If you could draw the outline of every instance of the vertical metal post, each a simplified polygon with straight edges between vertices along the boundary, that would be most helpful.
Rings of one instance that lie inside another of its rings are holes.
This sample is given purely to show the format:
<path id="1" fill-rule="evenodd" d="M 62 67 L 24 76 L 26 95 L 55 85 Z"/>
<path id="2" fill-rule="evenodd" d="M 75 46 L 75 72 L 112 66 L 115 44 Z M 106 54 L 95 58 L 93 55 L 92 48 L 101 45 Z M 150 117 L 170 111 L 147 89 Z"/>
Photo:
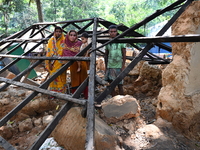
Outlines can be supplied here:
<path id="1" fill-rule="evenodd" d="M 85 149 L 88 150 L 94 150 L 94 140 L 95 120 L 95 110 L 94 106 L 95 92 L 95 83 L 96 65 L 96 51 L 94 51 L 89 55 L 91 55 L 90 59 L 90 67 L 89 84 L 89 94 L 87 106 L 87 121 L 86 140 Z M 96 34 L 97 30 L 97 18 L 94 18 L 93 32 L 92 41 L 92 49 L 95 49 L 96 47 L 96 42 L 97 38 Z"/>

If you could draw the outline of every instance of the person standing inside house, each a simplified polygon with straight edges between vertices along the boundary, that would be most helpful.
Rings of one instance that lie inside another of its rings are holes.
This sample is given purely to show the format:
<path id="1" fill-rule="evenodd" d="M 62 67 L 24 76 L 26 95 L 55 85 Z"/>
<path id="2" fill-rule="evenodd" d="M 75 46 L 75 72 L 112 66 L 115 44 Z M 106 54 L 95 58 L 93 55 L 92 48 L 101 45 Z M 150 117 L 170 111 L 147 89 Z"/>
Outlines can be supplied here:
<path id="1" fill-rule="evenodd" d="M 88 37 L 89 37 L 87 32 L 83 32 L 81 35 L 81 38 L 82 44 L 80 49 L 82 50 L 86 47 L 88 46 Z M 89 62 L 85 62 L 87 67 L 87 71 L 89 75 Z M 87 50 L 87 51 L 84 55 L 85 57 L 89 57 L 89 50 Z"/>
<path id="2" fill-rule="evenodd" d="M 62 28 L 58 26 L 56 26 L 54 30 L 54 35 L 49 39 L 47 47 L 46 56 L 47 57 L 62 56 L 63 52 L 63 49 L 61 45 L 65 38 L 63 32 Z M 57 92 L 65 93 L 66 91 L 66 72 L 64 72 L 60 75 L 49 84 L 49 90 Z M 51 76 L 57 72 L 61 67 L 62 65 L 62 61 L 56 60 L 45 60 L 45 67 L 47 71 L 48 71 L 50 76 Z M 55 97 L 49 97 L 52 99 Z"/>
<path id="3" fill-rule="evenodd" d="M 82 44 L 80 49 L 81 51 L 88 46 L 88 37 L 89 37 L 87 32 L 83 32 L 81 35 L 81 38 Z M 81 70 L 84 77 L 86 77 L 86 74 L 89 74 L 89 62 L 85 61 L 81 61 L 81 69 L 83 70 Z M 88 85 L 84 90 L 83 92 L 85 100 L 86 99 L 88 98 Z M 85 57 L 89 57 L 89 50 L 87 50 L 83 56 Z"/>
<path id="4" fill-rule="evenodd" d="M 66 36 L 65 40 L 62 46 L 63 46 L 63 55 L 61 56 L 65 56 L 72 57 L 76 55 L 80 52 L 80 48 L 82 44 L 82 42 L 78 40 L 78 33 L 74 30 L 70 30 Z M 71 91 L 73 94 L 76 90 L 87 77 L 87 69 L 86 67 L 82 67 L 80 61 L 75 61 L 70 67 L 71 86 Z M 87 100 L 87 95 L 85 95 L 84 96 Z"/>
<path id="5" fill-rule="evenodd" d="M 121 43 L 111 43 L 107 45 L 106 44 L 105 51 L 105 58 L 104 56 L 105 62 L 105 80 L 109 82 L 110 83 L 123 71 L 125 67 L 126 53 L 125 44 Z M 115 38 L 118 34 L 117 26 L 116 25 L 112 25 L 108 27 L 110 28 L 109 29 L 110 39 Z M 118 85 L 119 93 L 120 95 L 124 95 L 123 86 L 123 81 L 121 81 Z M 116 91 L 114 89 L 111 93 L 112 96 L 114 96 L 116 95 Z"/>

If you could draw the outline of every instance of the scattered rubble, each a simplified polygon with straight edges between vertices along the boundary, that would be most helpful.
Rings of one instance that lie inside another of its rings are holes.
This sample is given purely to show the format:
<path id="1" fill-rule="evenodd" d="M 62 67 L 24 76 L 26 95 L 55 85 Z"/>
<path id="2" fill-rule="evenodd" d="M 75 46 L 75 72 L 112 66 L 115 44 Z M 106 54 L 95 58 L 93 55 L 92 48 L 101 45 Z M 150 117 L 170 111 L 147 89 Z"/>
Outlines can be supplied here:
<path id="1" fill-rule="evenodd" d="M 129 95 L 124 96 L 118 95 L 110 99 L 105 102 L 102 103 L 102 110 L 104 114 L 104 119 L 108 124 L 113 123 L 115 123 L 122 120 L 127 120 L 134 117 L 138 117 L 140 114 L 140 107 L 136 99 Z"/>
<path id="2" fill-rule="evenodd" d="M 67 150 L 84 149 L 85 146 L 86 128 L 87 119 L 81 116 L 81 112 L 82 108 L 78 107 L 72 107 L 59 123 L 54 131 L 53 131 L 52 135 L 57 142 Z M 97 116 L 95 116 L 95 150 L 104 150 L 102 149 L 116 150 L 117 145 L 118 146 L 117 142 L 118 140 L 117 136 L 113 130 L 101 119 Z"/>
<path id="3" fill-rule="evenodd" d="M 160 92 L 158 97 L 157 114 L 168 121 L 172 122 L 173 126 L 188 138 L 193 139 L 200 140 L 200 123 L 199 119 L 200 111 L 200 98 L 199 100 L 200 92 L 200 73 L 198 69 L 200 61 L 199 57 L 200 57 L 199 49 L 200 43 L 198 42 L 180 42 L 176 43 L 172 43 L 173 55 L 173 60 L 166 68 L 163 72 L 163 86 Z M 199 30 L 200 22 L 199 17 L 200 11 L 199 9 L 200 5 L 200 1 L 193 1 L 191 5 L 181 15 L 172 26 L 172 35 L 199 34 Z"/>
<path id="4" fill-rule="evenodd" d="M 115 150 L 134 150 L 146 149 L 153 150 L 157 149 L 161 150 L 168 149 L 198 149 L 200 146 L 200 142 L 189 140 L 179 133 L 175 131 L 171 123 L 156 116 L 156 110 L 158 106 L 158 101 L 157 96 L 162 85 L 161 79 L 162 75 L 162 71 L 161 67 L 156 67 L 143 62 L 136 68 L 141 71 L 134 71 L 124 79 L 124 90 L 127 95 L 123 96 L 110 97 L 106 97 L 102 104 L 102 109 L 98 109 L 95 111 L 96 119 L 95 133 L 96 137 L 95 141 L 96 145 L 96 149 L 106 149 L 106 147 L 111 147 Z M 39 94 L 31 101 L 19 112 L 7 122 L 8 123 L 0 128 L 0 135 L 4 138 L 18 150 L 25 150 L 29 148 L 45 128 L 52 120 L 61 107 L 61 106 L 67 102 L 57 99 L 49 100 L 47 95 Z M 81 111 L 82 107 L 73 107 L 61 121 L 51 135 L 41 147 L 40 150 L 47 148 L 50 149 L 66 150 L 75 149 L 83 149 L 85 142 L 86 119 L 81 117 Z M 32 91 L 19 88 L 14 86 L 10 86 L 4 91 L 0 93 L 1 100 L 0 101 L 0 118 L 4 117 L 7 113 L 20 103 L 24 98 L 32 93 Z M 97 95 L 105 89 L 107 85 L 97 85 L 95 91 Z M 102 80 L 104 77 L 104 72 L 100 70 L 97 70 L 97 74 Z M 37 82 L 43 82 L 42 77 L 39 81 L 36 77 Z M 49 148 L 46 143 L 51 143 Z M 81 146 L 77 148 L 73 146 Z"/>

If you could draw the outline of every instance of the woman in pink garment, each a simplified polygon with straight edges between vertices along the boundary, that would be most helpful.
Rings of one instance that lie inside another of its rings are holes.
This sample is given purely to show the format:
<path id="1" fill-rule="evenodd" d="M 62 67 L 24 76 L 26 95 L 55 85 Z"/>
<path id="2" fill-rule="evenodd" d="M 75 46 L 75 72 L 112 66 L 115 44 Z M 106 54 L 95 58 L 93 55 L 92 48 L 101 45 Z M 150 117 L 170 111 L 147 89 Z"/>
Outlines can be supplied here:
<path id="1" fill-rule="evenodd" d="M 63 56 L 74 56 L 80 52 L 80 48 L 82 44 L 82 42 L 78 40 L 78 33 L 74 30 L 70 30 L 66 36 L 66 37 L 63 44 Z M 87 68 L 83 67 L 82 68 L 82 63 L 79 61 L 75 61 L 70 67 L 71 85 L 71 90 L 73 94 L 78 87 L 87 77 Z M 83 93 L 84 93 L 84 98 L 87 99 L 88 97 L 87 89 L 85 89 Z"/>

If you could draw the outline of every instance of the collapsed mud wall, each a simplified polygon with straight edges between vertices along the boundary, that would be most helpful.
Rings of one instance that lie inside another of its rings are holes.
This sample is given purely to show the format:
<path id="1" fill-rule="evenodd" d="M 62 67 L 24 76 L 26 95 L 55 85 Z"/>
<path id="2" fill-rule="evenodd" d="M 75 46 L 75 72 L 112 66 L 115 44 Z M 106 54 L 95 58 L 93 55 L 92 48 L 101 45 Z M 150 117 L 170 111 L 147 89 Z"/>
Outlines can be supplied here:
<path id="1" fill-rule="evenodd" d="M 200 42 L 182 42 L 178 43 L 172 43 L 173 60 L 166 68 L 163 72 L 162 77 L 163 77 L 162 82 L 163 86 L 159 94 L 158 98 L 157 115 L 169 121 L 171 121 L 175 128 L 181 131 L 186 137 L 197 139 L 195 140 L 200 140 L 200 118 L 199 120 L 200 112 L 200 51 Z M 200 1 L 194 1 L 178 19 L 172 26 L 172 35 L 198 34 L 200 34 Z"/>

